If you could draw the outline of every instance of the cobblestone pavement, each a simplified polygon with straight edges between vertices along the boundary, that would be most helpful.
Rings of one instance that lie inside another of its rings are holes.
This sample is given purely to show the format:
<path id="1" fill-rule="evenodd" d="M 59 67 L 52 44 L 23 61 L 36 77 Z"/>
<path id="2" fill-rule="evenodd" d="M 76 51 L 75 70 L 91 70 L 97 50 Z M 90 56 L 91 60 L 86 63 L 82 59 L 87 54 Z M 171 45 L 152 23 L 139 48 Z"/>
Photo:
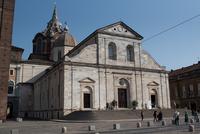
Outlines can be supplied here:
<path id="1" fill-rule="evenodd" d="M 153 123 L 151 127 L 147 127 L 147 123 L 148 121 L 152 121 L 152 119 L 145 119 L 142 123 L 142 128 L 136 128 L 136 124 L 139 120 L 128 120 L 108 121 L 98 121 L 94 122 L 90 121 L 63 121 L 59 120 L 49 121 L 22 121 L 24 122 L 7 121 L 6 123 L 0 124 L 0 134 L 10 134 L 11 129 L 17 129 L 19 130 L 19 134 L 61 134 L 61 131 L 62 127 L 67 127 L 68 131 L 69 134 L 88 134 L 90 133 L 95 134 L 95 132 L 97 132 L 105 134 L 141 134 L 151 133 L 160 134 L 160 133 L 165 134 L 190 134 L 190 132 L 188 132 L 188 125 L 185 124 L 181 118 L 181 121 L 180 126 L 177 126 L 171 125 L 171 119 L 169 118 L 167 119 L 165 119 L 165 120 L 167 124 L 166 126 L 162 126 L 160 122 Z M 195 123 L 195 130 L 194 134 L 200 133 L 200 123 Z M 113 130 L 113 124 L 116 123 L 120 123 L 122 129 L 118 130 Z M 88 126 L 91 125 L 95 125 L 96 127 L 96 131 L 92 132 L 88 132 Z"/>

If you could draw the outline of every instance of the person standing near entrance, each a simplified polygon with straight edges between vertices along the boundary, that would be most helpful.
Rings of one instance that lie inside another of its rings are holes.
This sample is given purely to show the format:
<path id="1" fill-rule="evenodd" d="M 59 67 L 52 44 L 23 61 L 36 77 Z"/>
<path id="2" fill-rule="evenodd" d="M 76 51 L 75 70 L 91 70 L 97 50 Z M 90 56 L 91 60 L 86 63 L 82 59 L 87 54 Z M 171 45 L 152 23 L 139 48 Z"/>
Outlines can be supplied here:
<path id="1" fill-rule="evenodd" d="M 189 120 L 188 116 L 188 113 L 189 112 L 185 111 L 185 122 L 187 125 Z"/>
<path id="2" fill-rule="evenodd" d="M 142 109 L 141 111 L 141 118 L 142 122 L 144 118 L 144 114 Z"/>
<path id="3" fill-rule="evenodd" d="M 154 118 L 154 122 L 158 121 L 157 120 L 157 111 L 154 111 L 153 116 Z"/>

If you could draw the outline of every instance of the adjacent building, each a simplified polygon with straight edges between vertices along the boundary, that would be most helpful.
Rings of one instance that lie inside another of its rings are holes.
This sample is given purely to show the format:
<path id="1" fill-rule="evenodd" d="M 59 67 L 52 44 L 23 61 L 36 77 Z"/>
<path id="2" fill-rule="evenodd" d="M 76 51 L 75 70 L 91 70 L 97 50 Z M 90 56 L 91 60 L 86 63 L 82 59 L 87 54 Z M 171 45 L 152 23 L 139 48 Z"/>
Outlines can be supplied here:
<path id="1" fill-rule="evenodd" d="M 12 34 L 13 18 L 14 12 L 15 0 L 0 0 L 0 120 L 4 120 L 6 119 L 7 111 L 7 101 L 8 83 L 8 79 L 10 60 L 10 55 L 12 38 Z"/>
<path id="2" fill-rule="evenodd" d="M 197 62 L 199 63 L 190 66 L 181 68 L 182 69 L 172 70 L 169 74 L 169 81 L 172 106 L 178 108 L 186 108 L 197 111 L 200 111 L 200 103 L 199 105 L 200 99 L 200 62 Z"/>

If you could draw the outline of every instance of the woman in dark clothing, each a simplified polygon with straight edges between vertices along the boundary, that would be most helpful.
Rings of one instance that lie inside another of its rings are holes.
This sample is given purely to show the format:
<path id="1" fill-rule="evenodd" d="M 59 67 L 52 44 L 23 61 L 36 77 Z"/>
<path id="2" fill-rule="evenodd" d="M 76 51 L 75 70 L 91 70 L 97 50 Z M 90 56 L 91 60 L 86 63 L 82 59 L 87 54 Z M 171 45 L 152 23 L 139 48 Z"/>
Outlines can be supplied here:
<path id="1" fill-rule="evenodd" d="M 158 121 L 162 121 L 163 117 L 163 115 L 161 111 L 160 111 L 158 115 Z"/>
<path id="2" fill-rule="evenodd" d="M 157 111 L 154 111 L 153 116 L 154 118 L 154 122 L 158 121 L 157 120 Z"/>
<path id="3" fill-rule="evenodd" d="M 142 109 L 141 114 L 141 119 L 143 122 L 144 116 L 143 110 Z"/>

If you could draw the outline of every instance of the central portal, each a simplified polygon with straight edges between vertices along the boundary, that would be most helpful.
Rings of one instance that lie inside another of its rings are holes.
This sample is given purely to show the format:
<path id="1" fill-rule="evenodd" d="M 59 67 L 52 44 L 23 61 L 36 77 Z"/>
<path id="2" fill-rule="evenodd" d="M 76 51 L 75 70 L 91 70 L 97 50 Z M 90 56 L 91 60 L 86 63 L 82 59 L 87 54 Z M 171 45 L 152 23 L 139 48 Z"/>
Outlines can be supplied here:
<path id="1" fill-rule="evenodd" d="M 155 95 L 151 95 L 151 102 L 152 108 L 155 108 L 156 106 L 156 96 Z"/>
<path id="2" fill-rule="evenodd" d="M 123 89 L 119 88 L 118 91 L 118 107 L 121 108 L 127 108 L 127 89 Z"/>
<path id="3" fill-rule="evenodd" d="M 84 93 L 84 108 L 91 108 L 91 99 L 90 101 L 91 96 L 90 93 Z"/>

